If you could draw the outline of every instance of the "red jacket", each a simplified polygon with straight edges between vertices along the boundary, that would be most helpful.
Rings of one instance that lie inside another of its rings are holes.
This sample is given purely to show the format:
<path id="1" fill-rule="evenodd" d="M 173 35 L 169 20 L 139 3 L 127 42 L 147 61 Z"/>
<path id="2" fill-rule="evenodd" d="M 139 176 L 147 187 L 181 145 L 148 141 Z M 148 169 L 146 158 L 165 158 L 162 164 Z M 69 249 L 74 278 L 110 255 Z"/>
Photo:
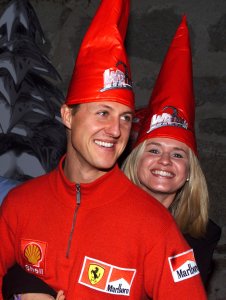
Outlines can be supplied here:
<path id="1" fill-rule="evenodd" d="M 116 166 L 109 172 L 91 183 L 77 185 L 68 181 L 64 175 L 61 162 L 58 169 L 50 173 L 27 182 L 11 191 L 1 206 L 0 221 L 0 235 L 1 239 L 0 256 L 0 276 L 1 280 L 9 267 L 17 262 L 29 272 L 37 275 L 56 290 L 62 289 L 65 293 L 67 300 L 135 299 L 147 299 L 147 295 L 155 300 L 186 299 L 198 300 L 207 299 L 205 293 L 192 252 L 177 228 L 173 219 L 166 209 L 146 193 L 131 183 Z"/>

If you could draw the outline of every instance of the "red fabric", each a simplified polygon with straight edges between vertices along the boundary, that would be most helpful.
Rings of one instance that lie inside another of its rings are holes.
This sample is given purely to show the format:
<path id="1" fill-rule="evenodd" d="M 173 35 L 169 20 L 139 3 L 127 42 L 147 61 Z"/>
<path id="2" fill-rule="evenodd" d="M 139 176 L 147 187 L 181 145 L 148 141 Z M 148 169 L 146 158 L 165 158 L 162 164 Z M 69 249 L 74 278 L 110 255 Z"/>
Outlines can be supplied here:
<path id="1" fill-rule="evenodd" d="M 41 177 L 31 180 L 12 190 L 2 204 L 0 213 L 0 234 L 1 238 L 0 257 L 0 279 L 4 275 L 7 269 L 17 261 L 21 266 L 42 279 L 57 291 L 61 289 L 65 292 L 67 300 L 82 299 L 103 300 L 120 298 L 116 290 L 115 294 L 108 293 L 115 290 L 107 284 L 108 292 L 102 291 L 108 278 L 107 274 L 114 280 L 125 280 L 131 283 L 130 295 L 126 298 L 131 300 L 146 299 L 146 294 L 154 300 L 197 299 L 202 300 L 206 298 L 199 274 L 175 284 L 171 273 L 168 258 L 187 251 L 189 247 L 178 230 L 172 217 L 162 205 L 129 181 L 117 166 L 110 172 L 91 183 L 81 185 L 81 203 L 77 213 L 68 256 L 66 256 L 68 248 L 73 219 L 76 208 L 76 189 L 75 184 L 68 181 L 63 174 L 61 163 L 59 169 Z M 103 277 L 98 283 L 91 284 L 89 280 L 88 271 L 83 264 L 85 257 L 100 261 L 98 267 L 94 264 L 90 270 L 90 274 L 95 273 L 97 269 L 104 265 Z M 82 274 L 82 282 L 88 282 L 89 286 L 79 283 Z M 113 265 L 112 274 L 108 272 Z M 32 251 L 33 257 L 29 256 Z"/>
<path id="2" fill-rule="evenodd" d="M 192 60 L 189 36 L 189 33 L 186 21 L 186 17 L 184 16 L 181 23 L 178 28 L 166 55 L 151 96 L 148 108 L 148 115 L 144 122 L 141 126 L 141 130 L 137 140 L 136 146 L 137 145 L 147 139 L 154 137 L 163 137 L 175 139 L 183 142 L 186 144 L 197 154 L 197 150 L 194 125 L 195 119 L 195 103 L 193 89 L 192 66 Z M 176 122 L 167 125 L 164 116 L 164 114 L 175 118 Z M 157 118 L 159 118 L 158 124 L 159 128 L 150 129 Z M 180 127 L 184 120 L 187 124 L 187 128 Z"/>
<path id="3" fill-rule="evenodd" d="M 81 45 L 74 69 L 73 74 L 66 99 L 66 104 L 70 105 L 89 102 L 110 101 L 115 101 L 128 106 L 134 109 L 134 95 L 131 86 L 131 73 L 128 59 L 124 45 L 124 41 L 126 33 L 129 13 L 130 4 L 130 0 L 115 0 L 114 2 L 107 0 L 103 0 L 92 21 Z M 104 85 L 104 72 L 109 69 L 115 73 L 119 69 L 125 76 L 125 80 L 130 83 L 124 87 L 115 87 L 103 91 Z"/>
<path id="4" fill-rule="evenodd" d="M 130 137 L 131 147 L 133 148 L 136 142 L 140 131 L 142 127 L 142 123 L 143 123 L 146 117 L 147 115 L 148 117 L 148 109 L 145 105 L 145 107 L 142 107 L 135 110 L 135 113 L 133 118 L 131 130 Z"/>

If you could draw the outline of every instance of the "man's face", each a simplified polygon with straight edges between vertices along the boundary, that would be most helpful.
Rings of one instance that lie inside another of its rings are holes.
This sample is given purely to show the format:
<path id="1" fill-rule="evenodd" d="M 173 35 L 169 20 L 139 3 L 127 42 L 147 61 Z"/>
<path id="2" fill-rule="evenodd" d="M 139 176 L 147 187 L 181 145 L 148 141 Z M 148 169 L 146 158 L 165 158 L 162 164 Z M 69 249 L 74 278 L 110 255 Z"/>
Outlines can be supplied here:
<path id="1" fill-rule="evenodd" d="M 132 110 L 128 107 L 122 104 L 115 102 L 99 102 L 85 103 L 80 105 L 76 113 L 72 114 L 71 108 L 63 104 L 62 111 L 62 118 L 65 125 L 69 128 L 70 132 L 69 136 L 68 149 L 67 153 L 69 153 L 73 162 L 79 167 L 83 168 L 83 170 L 101 170 L 105 171 L 113 166 L 125 148 L 128 140 L 131 127 L 132 115 Z"/>

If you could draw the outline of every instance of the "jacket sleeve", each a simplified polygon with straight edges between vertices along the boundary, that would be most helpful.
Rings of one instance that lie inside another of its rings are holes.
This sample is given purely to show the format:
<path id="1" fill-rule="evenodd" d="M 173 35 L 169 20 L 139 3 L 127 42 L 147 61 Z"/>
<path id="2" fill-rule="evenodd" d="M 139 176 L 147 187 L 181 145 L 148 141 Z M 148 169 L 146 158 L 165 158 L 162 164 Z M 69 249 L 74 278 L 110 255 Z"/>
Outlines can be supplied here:
<path id="1" fill-rule="evenodd" d="M 13 229 L 14 228 L 16 228 L 16 216 L 11 217 L 11 213 L 13 209 L 13 205 L 9 205 L 7 199 L 8 198 L 5 198 L 0 208 L 0 238 L 1 242 L 0 249 L 0 300 L 2 300 L 2 280 L 8 269 L 10 267 L 14 264 L 16 260 L 15 257 L 15 233 Z"/>
<path id="2" fill-rule="evenodd" d="M 146 256 L 145 263 L 145 288 L 149 296 L 154 300 L 166 300 L 193 299 L 206 300 L 207 298 L 206 293 L 197 266 L 192 249 L 188 245 L 174 222 L 169 227 L 166 233 L 159 237 L 159 241 L 149 252 Z"/>

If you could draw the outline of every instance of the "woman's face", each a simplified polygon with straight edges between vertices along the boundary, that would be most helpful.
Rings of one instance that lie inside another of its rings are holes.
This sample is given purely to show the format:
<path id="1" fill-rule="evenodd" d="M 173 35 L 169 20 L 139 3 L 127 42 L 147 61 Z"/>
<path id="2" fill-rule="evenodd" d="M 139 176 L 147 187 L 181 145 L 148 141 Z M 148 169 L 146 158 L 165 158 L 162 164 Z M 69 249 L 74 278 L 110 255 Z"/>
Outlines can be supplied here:
<path id="1" fill-rule="evenodd" d="M 144 152 L 141 157 L 138 164 L 138 178 L 141 184 L 141 187 L 152 195 L 162 203 L 162 198 L 170 196 L 171 202 L 167 206 L 163 203 L 167 208 L 172 202 L 177 192 L 184 184 L 189 176 L 189 150 L 188 146 L 183 143 L 179 141 L 167 138 L 152 138 L 147 140 Z"/>

